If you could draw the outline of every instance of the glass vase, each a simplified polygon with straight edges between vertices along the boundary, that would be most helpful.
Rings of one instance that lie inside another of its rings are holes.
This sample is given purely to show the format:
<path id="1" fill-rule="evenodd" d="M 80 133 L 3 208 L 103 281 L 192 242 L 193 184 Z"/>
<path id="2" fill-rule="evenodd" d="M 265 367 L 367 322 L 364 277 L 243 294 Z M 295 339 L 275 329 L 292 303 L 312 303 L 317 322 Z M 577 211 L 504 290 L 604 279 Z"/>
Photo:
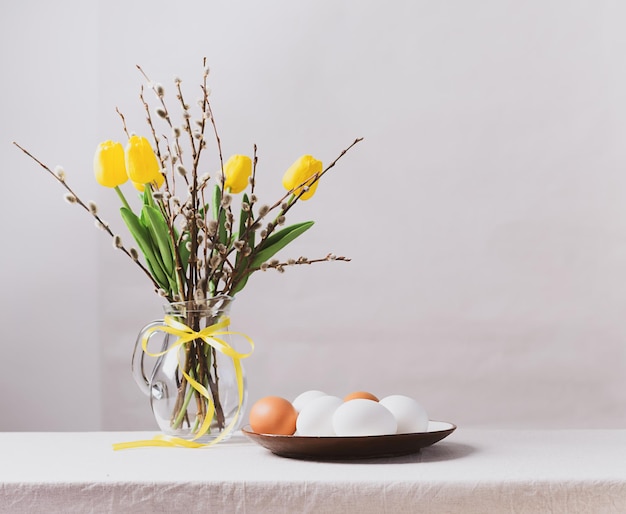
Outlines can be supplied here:
<path id="1" fill-rule="evenodd" d="M 228 315 L 233 298 L 223 295 L 199 301 L 173 303 L 166 305 L 164 319 L 150 323 L 141 330 L 136 342 L 132 360 L 133 375 L 140 388 L 150 399 L 151 408 L 160 430 L 167 436 L 203 443 L 216 439 L 226 440 L 241 424 L 247 397 L 245 373 L 240 360 L 243 355 L 236 352 L 230 344 L 229 319 Z"/>

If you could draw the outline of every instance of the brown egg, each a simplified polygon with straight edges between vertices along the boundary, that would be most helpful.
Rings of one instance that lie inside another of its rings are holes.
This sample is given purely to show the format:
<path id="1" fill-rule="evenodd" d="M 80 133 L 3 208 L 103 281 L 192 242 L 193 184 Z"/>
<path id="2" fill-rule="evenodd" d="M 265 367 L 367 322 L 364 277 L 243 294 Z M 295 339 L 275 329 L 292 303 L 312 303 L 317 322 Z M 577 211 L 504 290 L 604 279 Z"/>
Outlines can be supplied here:
<path id="1" fill-rule="evenodd" d="M 367 399 L 372 400 L 378 402 L 379 400 L 376 396 L 368 392 L 364 391 L 357 391 L 349 394 L 344 397 L 344 402 L 346 402 L 355 399 Z"/>
<path id="2" fill-rule="evenodd" d="M 249 417 L 250 425 L 253 431 L 257 433 L 283 435 L 293 435 L 296 429 L 297 411 L 289 401 L 283 398 L 275 396 L 268 396 L 259 400 L 252 406 Z"/>

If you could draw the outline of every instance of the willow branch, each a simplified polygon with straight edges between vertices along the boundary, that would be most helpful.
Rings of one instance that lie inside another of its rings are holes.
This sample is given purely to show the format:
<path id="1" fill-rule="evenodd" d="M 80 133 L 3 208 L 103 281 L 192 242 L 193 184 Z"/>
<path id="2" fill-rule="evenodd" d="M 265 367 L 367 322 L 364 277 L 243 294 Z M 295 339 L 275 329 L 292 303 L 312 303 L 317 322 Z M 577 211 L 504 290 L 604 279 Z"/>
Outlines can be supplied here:
<path id="1" fill-rule="evenodd" d="M 117 237 L 111 230 L 107 223 L 99 217 L 99 215 L 91 210 L 79 197 L 66 182 L 62 179 L 51 169 L 16 142 L 14 140 L 13 144 L 38 164 L 51 175 L 64 187 L 79 206 L 80 206 L 96 219 L 97 225 L 101 228 L 114 239 Z M 154 279 L 148 269 L 140 262 L 121 244 L 117 244 L 116 247 L 118 248 L 124 253 L 143 271 L 153 284 L 156 290 L 160 289 L 159 285 Z"/>

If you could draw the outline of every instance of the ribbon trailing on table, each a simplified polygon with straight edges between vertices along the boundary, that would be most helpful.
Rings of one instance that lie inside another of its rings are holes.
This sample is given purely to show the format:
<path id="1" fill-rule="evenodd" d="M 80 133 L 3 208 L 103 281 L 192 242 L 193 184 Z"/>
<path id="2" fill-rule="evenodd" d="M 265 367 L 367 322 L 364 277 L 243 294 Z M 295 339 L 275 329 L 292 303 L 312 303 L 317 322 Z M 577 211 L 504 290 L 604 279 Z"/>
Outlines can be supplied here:
<path id="1" fill-rule="evenodd" d="M 251 338 L 244 333 L 225 330 L 230 324 L 230 318 L 226 316 L 222 317 L 220 321 L 199 331 L 195 331 L 171 316 L 165 316 L 162 325 L 156 325 L 147 329 L 143 335 L 141 345 L 144 353 L 152 357 L 159 357 L 182 346 L 195 340 L 200 340 L 222 354 L 232 358 L 234 367 L 238 390 L 238 408 L 232 420 L 217 437 L 208 443 L 202 443 L 195 441 L 208 432 L 215 410 L 215 406 L 211 395 L 204 385 L 192 378 L 184 369 L 180 361 L 180 355 L 177 356 L 180 370 L 191 387 L 204 398 L 208 401 L 208 408 L 201 426 L 193 439 L 189 440 L 161 434 L 156 436 L 152 439 L 113 444 L 113 449 L 117 450 L 151 446 L 197 448 L 210 446 L 219 442 L 230 433 L 236 424 L 242 407 L 244 393 L 243 376 L 240 360 L 249 357 L 254 349 L 254 344 Z M 153 353 L 149 351 L 147 347 L 150 336 L 157 331 L 164 332 L 179 338 L 165 351 Z M 251 349 L 247 354 L 238 352 L 219 336 L 236 335 L 241 336 L 249 342 Z"/>

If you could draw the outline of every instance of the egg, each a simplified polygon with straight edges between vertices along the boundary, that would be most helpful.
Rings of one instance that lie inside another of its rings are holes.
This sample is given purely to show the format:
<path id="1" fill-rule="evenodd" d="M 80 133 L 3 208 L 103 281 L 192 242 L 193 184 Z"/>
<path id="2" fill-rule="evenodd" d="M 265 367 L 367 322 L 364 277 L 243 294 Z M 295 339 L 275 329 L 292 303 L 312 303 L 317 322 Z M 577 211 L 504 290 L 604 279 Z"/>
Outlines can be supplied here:
<path id="1" fill-rule="evenodd" d="M 330 436 L 335 435 L 332 421 L 334 412 L 343 402 L 341 398 L 335 396 L 327 395 L 313 399 L 304 406 L 297 417 L 296 424 L 297 436 Z"/>
<path id="2" fill-rule="evenodd" d="M 367 399 L 378 402 L 379 400 L 376 396 L 371 393 L 364 391 L 357 391 L 349 394 L 344 397 L 344 402 L 352 400 L 361 398 L 362 399 Z"/>
<path id="3" fill-rule="evenodd" d="M 345 402 L 335 410 L 332 420 L 334 432 L 339 436 L 367 436 L 395 434 L 397 430 L 397 423 L 393 414 L 385 407 L 378 402 L 371 400 L 362 398 L 358 398 Z"/>
<path id="4" fill-rule="evenodd" d="M 429 419 L 426 410 L 415 400 L 407 396 L 401 395 L 392 395 L 381 399 L 379 403 L 389 410 L 395 418 L 398 426 L 397 433 L 410 433 L 423 432 L 427 431 Z"/>
<path id="5" fill-rule="evenodd" d="M 306 404 L 315 399 L 323 396 L 327 396 L 327 394 L 321 391 L 317 390 L 310 390 L 302 393 L 295 398 L 292 403 L 294 407 L 299 414 Z"/>
<path id="6" fill-rule="evenodd" d="M 249 418 L 250 425 L 253 431 L 257 433 L 283 435 L 293 435 L 296 429 L 297 411 L 287 399 L 275 396 L 268 396 L 257 401 L 252 407 L 250 411 Z"/>

